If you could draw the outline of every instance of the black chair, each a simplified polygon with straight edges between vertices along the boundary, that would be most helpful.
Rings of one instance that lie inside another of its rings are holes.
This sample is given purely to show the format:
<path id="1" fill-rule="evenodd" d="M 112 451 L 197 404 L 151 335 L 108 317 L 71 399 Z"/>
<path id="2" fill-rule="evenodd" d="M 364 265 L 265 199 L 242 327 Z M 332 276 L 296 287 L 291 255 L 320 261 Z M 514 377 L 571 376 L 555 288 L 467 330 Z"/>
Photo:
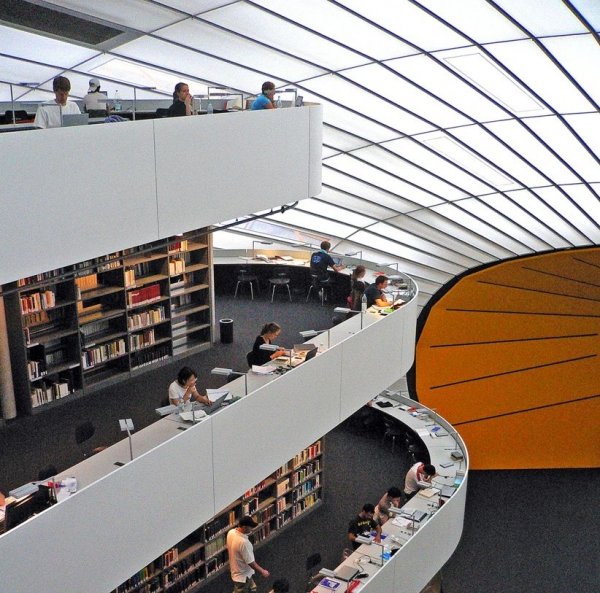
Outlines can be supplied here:
<path id="1" fill-rule="evenodd" d="M 55 476 L 58 472 L 57 468 L 52 465 L 48 465 L 40 470 L 37 477 L 38 481 L 42 481 L 46 480 L 51 477 Z"/>
<path id="2" fill-rule="evenodd" d="M 384 419 L 385 430 L 383 434 L 382 443 L 384 443 L 386 438 L 392 438 L 392 453 L 394 452 L 395 448 L 396 439 L 400 440 L 405 438 L 405 432 L 402 426 L 398 423 L 393 420 L 389 419 Z"/>
<path id="3" fill-rule="evenodd" d="M 86 421 L 76 427 L 75 432 L 75 440 L 77 444 L 80 448 L 84 458 L 89 456 L 91 452 L 90 451 L 89 447 L 83 447 L 84 443 L 90 440 L 95 433 L 95 427 L 91 421 Z"/>
<path id="4" fill-rule="evenodd" d="M 163 118 L 168 117 L 169 108 L 157 108 L 155 114 L 157 118 Z"/>
<path id="5" fill-rule="evenodd" d="M 283 286 L 287 288 L 289 299 L 291 303 L 292 300 L 290 286 L 291 279 L 290 278 L 286 271 L 280 269 L 276 269 L 274 273 L 273 277 L 269 278 L 269 282 L 272 287 L 272 295 L 271 302 L 273 302 L 274 298 L 275 291 L 278 286 Z"/>
<path id="6" fill-rule="evenodd" d="M 252 368 L 253 364 L 253 351 L 251 351 L 246 354 L 246 358 L 247 362 L 249 368 Z"/>
<path id="7" fill-rule="evenodd" d="M 321 577 L 315 569 L 321 564 L 322 560 L 320 553 L 313 553 L 307 557 L 306 562 L 306 586 L 305 591 L 307 592 L 312 591 L 315 586 L 321 579 Z"/>
<path id="8" fill-rule="evenodd" d="M 25 121 L 30 119 L 30 118 L 26 110 L 14 110 L 14 118 L 15 122 Z M 13 110 L 5 110 L 4 123 L 9 124 L 13 123 Z"/>
<path id="9" fill-rule="evenodd" d="M 321 301 L 321 305 L 323 306 L 326 299 L 326 295 L 325 291 L 327 290 L 331 291 L 330 279 L 324 280 L 320 280 L 318 275 L 310 273 L 311 281 L 311 285 L 307 294 L 306 301 L 307 303 L 313 291 L 319 296 Z"/>
<path id="10" fill-rule="evenodd" d="M 239 290 L 240 285 L 248 284 L 250 288 L 251 298 L 253 301 L 254 295 L 253 283 L 256 283 L 257 292 L 259 291 L 258 284 L 258 279 L 256 275 L 250 273 L 245 269 L 240 269 L 237 276 L 237 281 L 234 296 L 234 298 L 237 298 L 238 288 Z"/>

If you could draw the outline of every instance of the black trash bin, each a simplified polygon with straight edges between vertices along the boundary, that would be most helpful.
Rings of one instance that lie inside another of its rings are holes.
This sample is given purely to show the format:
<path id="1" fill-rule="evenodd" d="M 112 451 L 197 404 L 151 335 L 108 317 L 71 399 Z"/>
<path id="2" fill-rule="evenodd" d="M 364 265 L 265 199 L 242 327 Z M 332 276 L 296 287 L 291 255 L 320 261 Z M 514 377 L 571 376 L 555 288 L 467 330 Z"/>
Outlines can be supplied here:
<path id="1" fill-rule="evenodd" d="M 233 343 L 233 319 L 219 319 L 220 329 L 220 339 L 221 343 Z"/>

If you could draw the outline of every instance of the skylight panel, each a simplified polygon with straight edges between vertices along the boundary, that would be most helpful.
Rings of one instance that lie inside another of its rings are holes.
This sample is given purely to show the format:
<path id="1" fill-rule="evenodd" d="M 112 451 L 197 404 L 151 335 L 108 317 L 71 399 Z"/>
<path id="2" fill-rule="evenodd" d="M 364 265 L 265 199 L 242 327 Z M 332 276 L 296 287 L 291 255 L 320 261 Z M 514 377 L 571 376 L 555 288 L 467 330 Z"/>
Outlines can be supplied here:
<path id="1" fill-rule="evenodd" d="M 373 64 L 348 70 L 342 74 L 374 92 L 392 99 L 404 109 L 420 115 L 437 126 L 442 128 L 469 124 L 470 120 L 461 115 L 454 109 L 443 104 L 436 98 L 419 89 L 409 82 L 405 81 L 394 73 L 378 64 Z"/>
<path id="2" fill-rule="evenodd" d="M 582 217 L 580 212 L 570 214 L 569 218 L 579 230 L 595 244 L 600 244 L 600 230 L 598 226 L 600 223 L 600 197 L 600 182 L 591 184 L 591 190 L 583 184 L 562 186 L 561 188 L 581 210 L 583 210 L 587 216 Z M 543 195 L 544 199 L 548 199 L 548 195 Z M 592 191 L 596 192 L 595 195 Z"/>
<path id="3" fill-rule="evenodd" d="M 595 30 L 600 30 L 600 4 L 596 2 L 588 0 L 571 0 L 571 3 L 576 9 Z"/>
<path id="4" fill-rule="evenodd" d="M 354 196 L 342 191 L 329 187 L 324 187 L 318 199 L 356 212 L 360 212 L 365 215 L 377 220 L 385 219 L 390 216 L 394 215 L 396 211 L 387 208 L 380 204 L 361 197 Z"/>
<path id="5" fill-rule="evenodd" d="M 143 0 L 128 0 L 124 2 L 120 0 L 102 0 L 102 2 L 91 2 L 87 0 L 61 0 L 53 4 L 101 19 L 110 23 L 115 23 L 136 30 L 149 32 L 172 23 L 184 17 L 174 11 L 154 3 Z"/>
<path id="6" fill-rule="evenodd" d="M 527 85 L 554 109 L 559 112 L 587 111 L 591 110 L 592 106 L 564 75 L 532 41 L 518 41 L 514 42 L 494 44 L 486 47 L 511 73 L 523 80 L 527 81 Z"/>
<path id="7" fill-rule="evenodd" d="M 434 12 L 446 21 L 465 33 L 469 37 L 481 44 L 492 42 L 511 40 L 525 37 L 524 33 L 489 4 L 480 0 L 460 0 L 460 2 L 451 2 L 436 0 L 421 0 L 420 3 Z"/>
<path id="8" fill-rule="evenodd" d="M 575 37 L 564 37 L 541 39 L 543 44 L 578 83 L 591 97 L 596 103 L 600 103 L 600 79 L 596 74 L 600 58 L 600 47 L 592 35 L 588 34 Z"/>
<path id="9" fill-rule="evenodd" d="M 406 198 L 422 206 L 431 206 L 442 202 L 443 200 L 439 197 L 435 196 L 428 192 L 403 181 L 354 158 L 345 155 L 341 155 L 327 160 L 327 165 L 343 172 L 352 174 L 365 181 L 373 184 L 389 192 Z"/>
<path id="10" fill-rule="evenodd" d="M 567 127 L 557 117 L 545 117 L 541 118 L 534 118 L 525 120 L 526 125 L 530 128 L 546 142 L 554 151 L 558 153 L 584 178 L 596 180 L 600 180 L 600 166 L 596 160 L 584 147 Z"/>
<path id="11" fill-rule="evenodd" d="M 393 36 L 381 31 L 375 32 L 370 24 L 333 4 L 319 0 L 302 0 L 302 2 L 291 2 L 287 0 L 257 0 L 257 3 L 266 7 L 309 28 L 322 33 L 328 37 L 378 60 L 406 55 L 414 53 L 413 49 Z M 376 33 L 376 42 L 373 41 Z"/>
<path id="12" fill-rule="evenodd" d="M 323 127 L 323 143 L 330 145 L 342 151 L 350 151 L 370 144 L 368 140 L 363 139 L 339 129 L 335 129 L 330 125 L 325 124 Z"/>
<path id="13" fill-rule="evenodd" d="M 592 151 L 595 154 L 600 156 L 600 113 L 594 112 L 595 113 L 583 114 L 577 114 L 565 116 L 567 121 Z"/>
<path id="14" fill-rule="evenodd" d="M 435 194 L 442 195 L 445 199 L 450 200 L 460 199 L 466 197 L 466 193 L 450 185 L 441 179 L 398 157 L 395 154 L 376 146 L 371 146 L 353 152 L 353 155 L 381 169 L 391 172 L 395 175 L 404 179 Z"/>
<path id="15" fill-rule="evenodd" d="M 567 7 L 561 2 L 556 1 L 540 4 L 539 0 L 496 0 L 497 4 L 513 18 L 524 26 L 534 36 L 569 34 L 584 32 L 583 26 Z M 541 18 L 541 12 L 543 12 L 543 18 Z"/>
<path id="16" fill-rule="evenodd" d="M 550 182 L 559 183 L 573 183 L 578 181 L 577 177 L 570 172 L 563 164 L 523 127 L 516 122 L 498 122 L 485 125 L 492 132 L 505 141 L 508 145 L 517 149 L 518 154 L 522 156 L 535 167 L 545 174 L 547 178 L 541 176 L 517 157 L 499 144 L 488 139 L 478 139 L 479 132 L 471 129 L 463 129 L 456 131 L 459 136 L 469 144 L 477 146 L 480 142 L 485 141 L 486 156 L 501 167 L 514 175 L 524 186 L 531 187 L 546 185 Z"/>
<path id="17" fill-rule="evenodd" d="M 554 215 L 549 209 L 527 190 L 513 191 L 508 194 L 515 202 L 511 201 L 506 197 L 498 194 L 481 198 L 481 200 L 516 222 L 530 233 L 541 240 L 538 245 L 533 244 L 536 251 L 544 249 L 544 243 L 556 249 L 569 247 L 570 243 L 558 234 L 563 226 L 559 218 Z M 556 229 L 558 233 L 552 232 L 552 228 Z"/>
<path id="18" fill-rule="evenodd" d="M 278 221 L 284 224 L 292 225 L 327 235 L 343 237 L 347 236 L 356 230 L 354 227 L 338 222 L 325 219 L 310 213 L 301 211 L 297 209 L 291 209 L 282 214 L 276 214 L 270 217 L 270 220 Z"/>
<path id="19" fill-rule="evenodd" d="M 419 55 L 386 62 L 387 65 L 421 86 L 453 105 L 457 106 L 463 112 L 478 121 L 486 121 L 504 118 L 507 114 L 486 97 L 479 94 L 476 90 L 465 84 L 462 78 L 453 74 L 453 70 L 449 71 L 429 56 Z"/>
<path id="20" fill-rule="evenodd" d="M 493 218 L 485 218 L 485 215 L 489 213 L 489 209 L 485 212 L 481 212 L 478 207 L 482 205 L 474 198 L 460 202 L 460 209 L 453 204 L 444 204 L 436 206 L 431 210 L 437 212 L 465 228 L 469 228 L 480 235 L 488 238 L 496 244 L 514 255 L 523 255 L 531 252 L 531 249 L 516 240 L 509 234 L 502 233 L 495 223 L 496 216 Z M 518 238 L 521 239 L 521 233 L 518 233 Z M 481 217 L 482 213 L 484 217 L 482 221 Z M 462 208 L 466 208 L 466 213 Z"/>
<path id="21" fill-rule="evenodd" d="M 0 80 L 11 83 L 16 83 L 13 87 L 14 98 L 16 99 L 28 93 L 29 89 L 24 86 L 18 86 L 19 82 L 36 83 L 44 83 L 61 73 L 61 70 L 56 69 L 14 59 L 7 58 L 0 56 Z M 7 98 L 10 99 L 10 90 Z"/>
<path id="22" fill-rule="evenodd" d="M 191 20 L 187 20 L 161 30 L 158 35 L 173 42 L 236 62 L 253 67 L 259 65 L 260 69 L 271 73 L 275 76 L 289 80 L 299 80 L 325 74 L 325 70 L 308 64 L 293 57 L 287 56 L 276 49 L 261 43 L 255 43 L 202 22 Z"/>
<path id="23" fill-rule="evenodd" d="M 330 75 L 304 82 L 302 86 L 318 94 L 323 95 L 344 104 L 348 107 L 373 118 L 399 132 L 406 134 L 413 134 L 428 131 L 435 128 L 420 119 L 402 111 L 396 106 L 373 95 L 370 91 L 362 89 L 336 75 Z"/>
<path id="24" fill-rule="evenodd" d="M 481 90 L 488 96 L 516 114 L 521 115 L 539 113 L 543 112 L 543 105 L 538 101 L 504 69 L 475 47 L 445 52 L 439 52 L 437 56 L 466 80 Z"/>
<path id="25" fill-rule="evenodd" d="M 408 138 L 404 138 L 385 143 L 383 147 L 421 166 L 427 171 L 431 171 L 446 181 L 455 185 L 462 190 L 461 197 L 468 195 L 478 195 L 482 193 L 488 193 L 490 190 L 489 186 L 479 180 L 469 171 L 462 171 L 451 161 L 445 161 L 434 149 L 428 150 L 425 140 L 431 136 L 440 137 L 439 132 L 417 136 L 415 141 Z M 455 199 L 448 195 L 449 199 Z"/>
<path id="26" fill-rule="evenodd" d="M 340 3 L 360 14 L 425 51 L 434 51 L 440 49 L 463 45 L 467 42 L 463 36 L 453 31 L 433 17 L 428 15 L 416 5 L 406 2 L 399 2 L 395 0 L 380 0 L 376 2 L 366 2 L 362 0 L 341 0 Z"/>
<path id="27" fill-rule="evenodd" d="M 300 27 L 285 21 L 258 8 L 245 3 L 235 3 L 202 16 L 207 20 L 250 37 L 259 37 L 264 44 L 269 47 L 286 51 L 292 54 L 300 53 L 309 61 L 319 64 L 324 68 L 334 70 L 355 66 L 364 63 L 365 59 L 355 52 L 345 49 L 333 42 L 322 38 Z"/>
<path id="28" fill-rule="evenodd" d="M 575 245 L 586 245 L 593 241 L 599 242 L 600 232 L 597 225 L 600 221 L 600 203 L 597 198 L 590 195 L 589 190 L 582 185 L 577 186 L 568 186 L 564 188 L 566 192 L 580 197 L 587 196 L 585 200 L 571 200 L 555 187 L 540 188 L 537 192 L 544 201 L 562 215 L 563 219 L 554 215 L 557 220 L 555 228 Z M 576 205 L 580 206 L 587 214 L 587 217 Z M 597 224 L 592 224 L 594 219 Z"/>
<path id="29" fill-rule="evenodd" d="M 325 203 L 319 200 L 313 199 L 303 200 L 299 205 L 299 209 L 309 212 L 315 215 L 339 221 L 357 228 L 365 227 L 374 223 L 374 219 L 363 215 L 360 213 L 337 207 L 336 205 Z"/>

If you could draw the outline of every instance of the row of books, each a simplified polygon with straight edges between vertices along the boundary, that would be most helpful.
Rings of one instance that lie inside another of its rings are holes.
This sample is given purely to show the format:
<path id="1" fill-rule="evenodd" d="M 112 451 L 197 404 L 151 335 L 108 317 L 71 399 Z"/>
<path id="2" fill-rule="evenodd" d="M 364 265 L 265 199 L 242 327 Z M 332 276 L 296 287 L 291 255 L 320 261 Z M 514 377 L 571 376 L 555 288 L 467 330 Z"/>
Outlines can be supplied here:
<path id="1" fill-rule="evenodd" d="M 208 558 L 216 554 L 226 546 L 226 532 L 217 537 L 206 544 L 205 549 L 205 557 Z"/>
<path id="2" fill-rule="evenodd" d="M 62 276 L 66 272 L 64 268 L 54 270 L 17 280 L 17 285 L 20 287 L 38 283 L 47 280 Z"/>
<path id="3" fill-rule="evenodd" d="M 119 339 L 112 342 L 101 345 L 94 348 L 84 350 L 82 353 L 82 364 L 84 369 L 88 369 L 93 367 L 96 365 L 127 353 L 125 341 L 124 339 Z"/>
<path id="4" fill-rule="evenodd" d="M 21 309 L 22 314 L 34 313 L 40 311 L 52 308 L 56 305 L 56 297 L 54 292 L 48 289 L 48 290 L 38 292 L 23 296 L 20 297 Z"/>
<path id="5" fill-rule="evenodd" d="M 23 320 L 24 325 L 28 327 L 36 327 L 40 325 L 50 323 L 50 319 L 48 313 L 44 311 L 33 313 L 29 313 L 24 315 Z"/>
<path id="6" fill-rule="evenodd" d="M 294 468 L 304 464 L 308 461 L 321 454 L 321 443 L 319 440 L 318 442 L 308 447 L 294 457 L 293 462 L 293 466 Z"/>
<path id="7" fill-rule="evenodd" d="M 298 516 L 307 509 L 316 504 L 319 499 L 317 493 L 313 493 L 294 504 L 292 508 L 292 518 L 296 518 Z"/>
<path id="8" fill-rule="evenodd" d="M 174 547 L 164 552 L 162 558 L 162 562 L 163 568 L 177 562 L 178 558 L 178 547 Z"/>
<path id="9" fill-rule="evenodd" d="M 289 505 L 288 501 L 283 497 L 282 498 L 278 498 L 276 502 L 277 507 L 277 511 L 278 513 L 282 513 Z"/>
<path id="10" fill-rule="evenodd" d="M 254 519 L 259 523 L 268 521 L 275 516 L 277 512 L 275 503 L 274 503 L 259 511 Z"/>
<path id="11" fill-rule="evenodd" d="M 257 511 L 259 503 L 258 497 L 253 497 L 246 501 L 242 502 L 242 515 L 249 515 L 253 514 Z"/>
<path id="12" fill-rule="evenodd" d="M 316 472 L 319 472 L 321 468 L 321 461 L 322 460 L 318 459 L 313 462 L 309 463 L 304 467 L 298 470 L 293 473 L 291 479 L 291 484 L 293 488 L 303 481 L 308 477 Z"/>
<path id="13" fill-rule="evenodd" d="M 41 385 L 31 389 L 31 393 L 32 407 L 36 407 L 57 399 L 59 399 L 68 395 L 72 392 L 69 382 L 66 380 L 61 380 L 50 383 L 44 383 Z"/>
<path id="14" fill-rule="evenodd" d="M 127 320 L 128 329 L 133 330 L 145 327 L 166 320 L 166 315 L 164 306 L 158 306 L 132 315 L 128 315 Z"/>
<path id="15" fill-rule="evenodd" d="M 290 509 L 284 510 L 278 515 L 276 520 L 276 524 L 278 530 L 279 529 L 292 520 L 292 508 L 288 508 Z"/>
<path id="16" fill-rule="evenodd" d="M 291 501 L 296 502 L 307 495 L 307 494 L 320 487 L 320 475 L 317 474 L 315 477 L 310 479 L 305 482 L 299 487 L 292 490 L 291 495 Z"/>
<path id="17" fill-rule="evenodd" d="M 143 592 L 153 592 L 161 590 L 161 581 L 158 572 L 160 568 L 160 563 L 156 561 L 143 568 L 119 586 L 117 588 L 113 593 L 132 593 L 134 590 L 136 593 Z"/>
<path id="18" fill-rule="evenodd" d="M 50 366 L 61 364 L 67 361 L 67 353 L 64 349 L 60 349 L 46 354 L 46 363 Z"/>
<path id="19" fill-rule="evenodd" d="M 276 493 L 278 497 L 279 497 L 286 493 L 289 489 L 290 484 L 290 480 L 291 479 L 287 478 L 286 479 L 278 483 L 277 482 Z"/>
<path id="20" fill-rule="evenodd" d="M 138 350 L 147 346 L 154 344 L 156 342 L 155 331 L 152 327 L 152 329 L 145 329 L 142 333 L 130 335 L 129 340 L 130 350 Z"/>
<path id="21" fill-rule="evenodd" d="M 270 535 L 272 530 L 269 521 L 259 526 L 253 533 L 254 538 L 256 543 L 260 542 L 266 538 Z"/>
<path id="22" fill-rule="evenodd" d="M 137 369 L 152 364 L 170 357 L 170 346 L 167 344 L 155 348 L 132 353 L 132 358 L 131 369 Z"/>
<path id="23" fill-rule="evenodd" d="M 169 276 L 174 276 L 179 274 L 183 274 L 185 271 L 185 261 L 180 258 L 173 258 L 169 260 L 168 268 L 169 268 Z"/>
<path id="24" fill-rule="evenodd" d="M 81 298 L 81 292 L 98 288 L 99 284 L 98 281 L 98 277 L 96 273 L 92 273 L 84 276 L 79 277 L 75 279 L 75 283 L 78 290 L 77 299 Z"/>
<path id="25" fill-rule="evenodd" d="M 129 268 L 124 271 L 125 286 L 128 287 L 135 286 L 135 271 L 133 268 Z"/>
<path id="26" fill-rule="evenodd" d="M 268 483 L 266 478 L 265 480 L 263 480 L 258 484 L 244 493 L 244 498 L 248 498 L 252 496 L 258 492 L 264 489 L 267 485 Z"/>
<path id="27" fill-rule="evenodd" d="M 104 332 L 110 329 L 110 320 L 96 320 L 80 326 L 80 332 L 86 337 Z"/>
<path id="28" fill-rule="evenodd" d="M 233 510 L 226 515 L 225 514 L 217 517 L 205 525 L 205 541 L 209 541 L 218 535 L 224 530 L 233 527 L 236 521 L 235 511 Z"/>
<path id="29" fill-rule="evenodd" d="M 27 363 L 28 376 L 30 381 L 36 380 L 46 375 L 46 365 L 45 361 L 28 360 Z"/>
<path id="30" fill-rule="evenodd" d="M 158 284 L 154 284 L 135 290 L 133 290 L 127 293 L 127 301 L 128 305 L 136 305 L 154 301 L 161 298 L 160 285 Z"/>
<path id="31" fill-rule="evenodd" d="M 188 241 L 186 240 L 180 240 L 169 244 L 168 252 L 172 252 L 187 251 L 188 247 Z"/>
<path id="32" fill-rule="evenodd" d="M 184 572 L 174 568 L 169 569 L 164 576 L 164 587 L 171 593 L 182 593 L 189 590 L 194 585 L 204 578 L 203 566 L 197 566 Z"/>

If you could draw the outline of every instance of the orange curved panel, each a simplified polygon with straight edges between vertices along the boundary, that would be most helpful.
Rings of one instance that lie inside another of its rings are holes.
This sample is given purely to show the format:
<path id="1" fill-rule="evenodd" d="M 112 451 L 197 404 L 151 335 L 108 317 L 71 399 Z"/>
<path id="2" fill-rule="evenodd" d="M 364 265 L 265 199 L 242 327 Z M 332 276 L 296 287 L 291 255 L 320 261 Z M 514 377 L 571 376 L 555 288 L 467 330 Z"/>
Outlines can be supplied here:
<path id="1" fill-rule="evenodd" d="M 479 270 L 462 278 L 431 306 L 418 341 L 416 351 L 416 390 L 420 401 L 433 408 L 455 425 L 467 443 L 473 469 L 600 467 L 600 441 L 597 432 L 600 422 L 600 248 L 556 252 L 512 260 Z"/>

